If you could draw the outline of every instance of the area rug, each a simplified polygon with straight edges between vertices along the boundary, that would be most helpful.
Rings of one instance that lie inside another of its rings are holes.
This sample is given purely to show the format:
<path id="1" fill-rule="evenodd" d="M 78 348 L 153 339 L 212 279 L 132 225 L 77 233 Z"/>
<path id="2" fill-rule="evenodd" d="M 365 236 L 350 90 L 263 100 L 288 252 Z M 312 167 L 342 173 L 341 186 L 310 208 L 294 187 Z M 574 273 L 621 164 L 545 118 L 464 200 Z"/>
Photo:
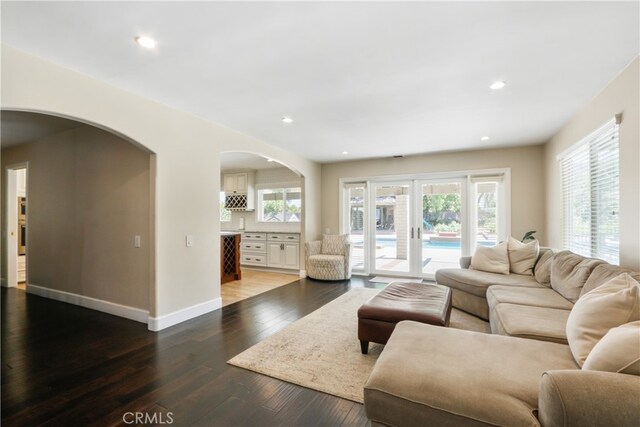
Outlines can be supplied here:
<path id="1" fill-rule="evenodd" d="M 356 288 L 343 295 L 229 360 L 229 364 L 270 376 L 285 381 L 354 401 L 363 404 L 363 388 L 384 346 L 377 344 L 370 344 L 369 355 L 362 355 L 357 337 L 357 309 L 380 289 Z M 453 308 L 449 327 L 485 332 L 489 332 L 488 323 Z"/>
<path id="2" fill-rule="evenodd" d="M 368 280 L 369 282 L 376 283 L 384 283 L 388 284 L 393 282 L 406 283 L 422 283 L 424 279 L 418 278 L 401 278 L 381 276 L 376 276 Z"/>

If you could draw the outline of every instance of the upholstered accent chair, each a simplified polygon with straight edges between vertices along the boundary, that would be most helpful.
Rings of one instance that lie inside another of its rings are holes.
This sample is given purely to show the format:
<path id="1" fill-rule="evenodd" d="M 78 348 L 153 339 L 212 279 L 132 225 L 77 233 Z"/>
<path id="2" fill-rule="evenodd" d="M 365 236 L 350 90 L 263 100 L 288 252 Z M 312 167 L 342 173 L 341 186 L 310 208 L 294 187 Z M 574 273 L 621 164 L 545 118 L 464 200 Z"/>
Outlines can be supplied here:
<path id="1" fill-rule="evenodd" d="M 307 276 L 311 278 L 322 280 L 345 280 L 351 278 L 351 246 L 347 235 L 323 235 L 323 239 L 305 243 L 305 267 Z"/>

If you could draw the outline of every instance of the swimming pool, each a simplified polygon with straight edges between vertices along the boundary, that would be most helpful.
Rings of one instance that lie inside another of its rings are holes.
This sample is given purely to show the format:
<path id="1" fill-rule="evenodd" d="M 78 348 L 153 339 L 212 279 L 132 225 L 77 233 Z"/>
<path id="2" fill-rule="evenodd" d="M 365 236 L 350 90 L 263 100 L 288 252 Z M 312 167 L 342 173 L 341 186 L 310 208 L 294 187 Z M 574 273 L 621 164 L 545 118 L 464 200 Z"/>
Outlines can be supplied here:
<path id="1" fill-rule="evenodd" d="M 461 250 L 461 242 L 451 241 L 448 242 L 444 241 L 437 241 L 423 240 L 422 248 L 426 249 L 430 248 L 435 249 L 448 249 Z M 389 247 L 396 247 L 396 238 L 390 238 L 380 237 L 376 239 L 376 246 Z M 496 245 L 495 241 L 489 240 L 485 240 L 481 241 L 478 241 L 478 245 L 489 247 Z M 363 240 L 358 240 L 352 239 L 352 243 L 359 245 L 363 245 Z"/>

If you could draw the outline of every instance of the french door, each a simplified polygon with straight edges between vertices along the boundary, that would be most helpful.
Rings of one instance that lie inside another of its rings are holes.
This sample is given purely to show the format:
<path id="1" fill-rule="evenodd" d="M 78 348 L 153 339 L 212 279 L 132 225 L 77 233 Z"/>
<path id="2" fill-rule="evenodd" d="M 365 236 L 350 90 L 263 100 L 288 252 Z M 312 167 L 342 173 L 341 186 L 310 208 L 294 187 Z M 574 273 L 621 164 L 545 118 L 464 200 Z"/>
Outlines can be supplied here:
<path id="1" fill-rule="evenodd" d="M 508 214 L 503 201 L 506 193 L 504 189 L 502 175 L 465 175 L 456 177 L 384 181 L 373 180 L 355 183 L 346 183 L 343 188 L 343 232 L 349 234 L 352 246 L 352 270 L 357 273 L 396 276 L 433 278 L 437 269 L 457 267 L 461 256 L 469 255 L 477 245 L 492 246 L 508 234 Z"/>

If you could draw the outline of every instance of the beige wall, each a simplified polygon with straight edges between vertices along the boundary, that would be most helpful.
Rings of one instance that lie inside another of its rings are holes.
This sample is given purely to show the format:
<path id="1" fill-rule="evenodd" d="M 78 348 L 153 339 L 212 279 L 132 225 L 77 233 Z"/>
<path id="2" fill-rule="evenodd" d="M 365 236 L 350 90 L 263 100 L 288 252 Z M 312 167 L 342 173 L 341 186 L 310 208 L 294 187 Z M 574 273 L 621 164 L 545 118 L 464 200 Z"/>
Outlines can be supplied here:
<path id="1" fill-rule="evenodd" d="M 636 59 L 587 105 L 568 122 L 545 146 L 545 158 L 547 179 L 546 186 L 546 215 L 548 234 L 550 245 L 561 248 L 561 182 L 557 155 L 595 130 L 619 113 L 623 113 L 623 120 L 620 126 L 620 265 L 640 271 L 640 112 L 639 103 L 640 93 L 640 58 Z"/>
<path id="2" fill-rule="evenodd" d="M 145 310 L 149 310 L 150 270 L 151 198 L 150 154 L 113 135 L 98 129 L 84 126 L 79 128 L 48 137 L 38 141 L 2 150 L 2 171 L 9 165 L 28 162 L 28 284 L 77 294 Z M 134 248 L 134 235 L 141 235 L 142 248 Z M 2 212 L 5 212 L 6 188 L 2 189 Z M 6 277 L 6 263 L 2 262 L 2 276 Z"/>
<path id="3" fill-rule="evenodd" d="M 284 150 L 220 125 L 141 97 L 7 46 L 2 45 L 2 82 L 1 107 L 5 109 L 41 112 L 75 119 L 113 131 L 144 146 L 156 154 L 156 268 L 155 306 L 151 306 L 151 321 L 159 323 L 159 327 L 186 319 L 198 312 L 205 312 L 220 306 L 219 205 L 217 196 L 220 186 L 220 153 L 228 151 L 251 153 L 275 159 L 303 176 L 305 185 L 304 197 L 305 215 L 302 227 L 303 239 L 316 239 L 320 232 L 320 204 L 318 198 L 320 186 L 320 165 Z M 194 236 L 194 247 L 185 247 L 185 237 L 188 233 Z"/>
<path id="4" fill-rule="evenodd" d="M 413 174 L 499 168 L 511 168 L 511 234 L 519 239 L 528 230 L 537 230 L 539 239 L 545 244 L 544 192 L 544 167 L 542 146 L 529 146 L 525 147 L 443 153 L 408 157 L 396 159 L 391 158 L 326 164 L 322 165 L 322 230 L 329 228 L 331 232 L 337 232 L 339 225 L 339 179 L 342 178 Z"/>

